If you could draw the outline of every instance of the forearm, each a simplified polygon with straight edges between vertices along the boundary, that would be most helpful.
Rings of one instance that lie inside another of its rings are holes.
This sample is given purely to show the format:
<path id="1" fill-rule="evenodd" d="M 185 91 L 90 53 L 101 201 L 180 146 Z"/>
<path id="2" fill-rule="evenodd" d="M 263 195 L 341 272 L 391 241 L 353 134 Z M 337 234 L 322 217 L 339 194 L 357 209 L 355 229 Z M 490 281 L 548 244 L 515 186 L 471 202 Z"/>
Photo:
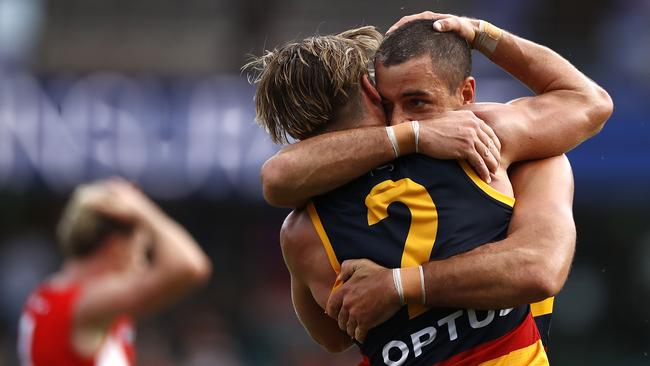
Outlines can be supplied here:
<path id="1" fill-rule="evenodd" d="M 569 62 L 550 48 L 540 45 L 504 31 L 495 51 L 487 57 L 530 88 L 536 94 L 541 94 L 557 90 L 567 90 L 582 91 L 594 89 L 595 84 Z"/>
<path id="2" fill-rule="evenodd" d="M 139 223 L 151 236 L 152 248 L 154 256 L 151 270 L 165 278 L 170 289 L 177 287 L 184 288 L 204 282 L 209 278 L 212 268 L 210 260 L 198 244 L 184 228 L 165 214 L 162 210 L 155 206 L 148 209 L 146 213 L 140 218 Z"/>
<path id="3" fill-rule="evenodd" d="M 385 127 L 369 127 L 328 133 L 310 138 L 293 145 L 287 146 L 265 163 L 261 171 L 261 176 L 265 199 L 272 205 L 277 206 L 294 208 L 303 206 L 311 197 L 327 192 L 356 178 L 368 171 L 395 158 Z"/>
<path id="4" fill-rule="evenodd" d="M 605 90 L 600 87 L 575 67 L 567 60 L 549 48 L 524 39 L 504 31 L 494 52 L 486 56 L 527 86 L 537 95 L 551 94 L 556 97 L 551 106 L 561 110 L 568 116 L 560 119 L 566 124 L 572 123 L 577 124 L 578 132 L 584 132 L 587 138 L 598 132 L 611 114 L 613 108 L 611 99 Z M 541 123 L 553 123 L 543 111 L 534 110 L 530 115 L 537 118 L 532 122 Z M 582 114 L 572 118 L 572 114 L 577 112 Z M 572 107 L 573 111 L 566 108 Z"/>
<path id="5" fill-rule="evenodd" d="M 497 309 L 508 308 L 523 304 L 539 301 L 553 295 L 545 282 L 536 282 L 543 277 L 539 255 L 536 251 L 518 247 L 508 246 L 507 242 L 499 242 L 482 246 L 474 251 L 444 260 L 430 262 L 423 265 L 425 280 L 426 302 L 427 306 L 446 307 L 456 307 L 482 309 Z"/>
<path id="6" fill-rule="evenodd" d="M 495 51 L 490 55 L 491 59 L 533 90 L 538 95 L 517 99 L 505 105 L 485 104 L 474 104 L 469 107 L 476 115 L 491 123 L 503 143 L 502 162 L 505 166 L 512 162 L 551 157 L 565 153 L 592 136 L 598 132 L 612 113 L 612 102 L 607 93 L 554 51 L 545 47 L 504 32 Z"/>

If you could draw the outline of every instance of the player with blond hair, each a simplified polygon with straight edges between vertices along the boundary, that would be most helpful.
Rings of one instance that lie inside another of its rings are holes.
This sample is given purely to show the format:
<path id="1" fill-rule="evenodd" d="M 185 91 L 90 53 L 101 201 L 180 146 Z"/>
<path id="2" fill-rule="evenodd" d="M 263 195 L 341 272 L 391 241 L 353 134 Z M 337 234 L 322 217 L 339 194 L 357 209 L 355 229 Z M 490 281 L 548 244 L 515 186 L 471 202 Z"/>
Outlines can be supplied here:
<path id="1" fill-rule="evenodd" d="M 262 170 L 265 196 L 270 202 L 296 208 L 284 223 L 280 241 L 292 278 L 292 294 L 296 311 L 312 337 L 332 351 L 346 349 L 354 336 L 371 365 L 450 364 L 548 364 L 536 320 L 542 320 L 552 311 L 552 298 L 535 305 L 532 313 L 529 304 L 557 294 L 566 279 L 576 238 L 571 210 L 573 186 L 570 168 L 564 156 L 524 164 L 510 171 L 511 184 L 506 171 L 514 162 L 562 154 L 598 131 L 612 112 L 608 94 L 555 52 L 477 20 L 430 13 L 404 23 L 381 43 L 375 60 L 376 89 L 366 73 L 346 78 L 346 71 L 364 67 L 326 67 L 345 63 L 322 60 L 320 55 L 367 54 L 373 52 L 339 35 L 323 36 L 332 42 L 321 42 L 318 36 L 277 49 L 258 60 L 259 84 L 256 99 L 260 123 L 270 131 L 278 130 L 302 141 L 287 147 L 266 163 Z M 475 88 L 468 42 L 534 90 L 538 94 L 504 104 L 474 104 Z M 416 152 L 436 158 L 473 159 L 484 181 L 463 161 L 431 159 Z M 321 103 L 320 95 L 328 96 L 314 119 L 310 115 L 313 102 Z M 483 121 L 495 129 L 498 139 L 483 126 Z M 382 103 L 391 126 L 385 127 Z M 514 192 L 519 202 L 513 212 Z M 320 50 L 323 45 L 337 50 Z"/>
<path id="2" fill-rule="evenodd" d="M 57 230 L 58 241 L 65 260 L 61 269 L 36 288 L 26 302 L 20 322 L 19 335 L 19 354 L 22 366 L 135 366 L 133 318 L 148 315 L 178 300 L 208 280 L 211 273 L 211 262 L 191 236 L 133 185 L 119 178 L 80 186 L 76 189 L 64 211 Z"/>

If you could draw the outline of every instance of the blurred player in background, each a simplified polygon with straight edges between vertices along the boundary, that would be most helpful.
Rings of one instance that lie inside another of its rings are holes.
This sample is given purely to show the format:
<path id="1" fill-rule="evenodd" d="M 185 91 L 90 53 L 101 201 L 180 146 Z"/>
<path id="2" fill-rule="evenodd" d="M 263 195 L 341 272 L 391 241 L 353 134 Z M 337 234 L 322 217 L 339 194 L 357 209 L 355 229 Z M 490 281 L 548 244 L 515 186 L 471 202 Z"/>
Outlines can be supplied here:
<path id="1" fill-rule="evenodd" d="M 63 214 L 58 226 L 57 234 L 64 261 L 62 268 L 39 286 L 27 300 L 20 322 L 18 348 L 22 366 L 89 366 L 93 365 L 130 366 L 135 364 L 133 318 L 148 315 L 180 299 L 191 290 L 206 282 L 211 274 L 211 262 L 191 236 L 140 191 L 129 183 L 118 178 L 81 186 L 76 189 Z"/>

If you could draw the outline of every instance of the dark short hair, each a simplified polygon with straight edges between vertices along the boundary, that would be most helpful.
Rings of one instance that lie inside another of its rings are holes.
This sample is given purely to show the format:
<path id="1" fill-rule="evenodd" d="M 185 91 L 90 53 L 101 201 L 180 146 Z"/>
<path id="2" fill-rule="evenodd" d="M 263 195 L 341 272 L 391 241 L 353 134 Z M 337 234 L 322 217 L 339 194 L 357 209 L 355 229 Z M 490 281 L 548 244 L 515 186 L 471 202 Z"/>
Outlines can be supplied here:
<path id="1" fill-rule="evenodd" d="M 466 40 L 453 32 L 440 32 L 433 30 L 432 20 L 415 20 L 402 26 L 385 38 L 378 50 L 376 56 L 377 60 L 385 66 L 398 65 L 415 58 L 425 55 L 429 55 L 438 76 L 447 83 L 450 93 L 454 91 L 471 72 L 471 50 Z"/>

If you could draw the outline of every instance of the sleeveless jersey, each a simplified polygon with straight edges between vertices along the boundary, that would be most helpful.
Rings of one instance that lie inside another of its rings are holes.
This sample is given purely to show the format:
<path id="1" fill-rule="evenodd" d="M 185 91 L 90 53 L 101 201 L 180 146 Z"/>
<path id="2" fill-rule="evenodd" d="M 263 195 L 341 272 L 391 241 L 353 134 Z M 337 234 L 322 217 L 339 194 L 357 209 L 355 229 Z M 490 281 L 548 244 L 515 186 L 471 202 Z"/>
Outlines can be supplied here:
<path id="1" fill-rule="evenodd" d="M 420 155 L 409 155 L 377 169 L 340 188 L 314 199 L 307 208 L 334 270 L 338 272 L 342 261 L 349 259 L 367 258 L 387 268 L 411 267 L 433 260 L 443 259 L 504 238 L 511 218 L 514 199 L 497 191 L 479 179 L 466 162 L 437 160 Z M 452 308 L 428 308 L 410 305 L 404 307 L 386 322 L 369 331 L 365 342 L 359 346 L 371 365 L 547 365 L 548 361 L 528 305 L 513 308 L 484 311 Z"/>
<path id="2" fill-rule="evenodd" d="M 548 352 L 549 346 L 549 341 L 551 324 L 552 314 L 554 302 L 554 296 L 543 301 L 537 303 L 531 304 L 531 311 L 541 336 L 542 341 L 545 348 Z"/>
<path id="3" fill-rule="evenodd" d="M 135 366 L 134 333 L 133 321 L 127 316 L 119 317 L 111 324 L 109 331 L 100 348 L 94 357 L 89 358 L 78 354 L 73 348 L 71 341 L 73 316 L 73 309 L 82 289 L 80 285 L 74 284 L 61 288 L 55 288 L 44 284 L 32 293 L 25 304 L 20 321 L 19 330 L 18 352 L 23 366 Z"/>

